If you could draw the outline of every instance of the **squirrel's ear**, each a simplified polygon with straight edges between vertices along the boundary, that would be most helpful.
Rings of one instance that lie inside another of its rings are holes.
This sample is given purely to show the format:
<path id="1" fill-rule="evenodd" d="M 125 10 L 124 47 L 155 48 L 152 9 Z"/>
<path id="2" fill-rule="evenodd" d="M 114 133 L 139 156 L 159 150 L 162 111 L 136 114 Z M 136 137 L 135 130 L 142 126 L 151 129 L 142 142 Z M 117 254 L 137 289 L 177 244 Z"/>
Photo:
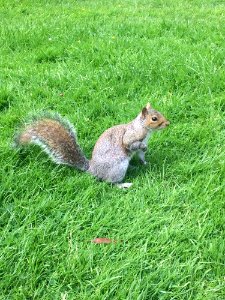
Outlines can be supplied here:
<path id="1" fill-rule="evenodd" d="M 151 109 L 151 106 L 149 102 L 148 102 L 146 106 L 147 111 L 148 110 Z"/>
<path id="2" fill-rule="evenodd" d="M 142 117 L 143 119 L 147 116 L 148 112 L 147 108 L 145 106 L 142 110 Z"/>

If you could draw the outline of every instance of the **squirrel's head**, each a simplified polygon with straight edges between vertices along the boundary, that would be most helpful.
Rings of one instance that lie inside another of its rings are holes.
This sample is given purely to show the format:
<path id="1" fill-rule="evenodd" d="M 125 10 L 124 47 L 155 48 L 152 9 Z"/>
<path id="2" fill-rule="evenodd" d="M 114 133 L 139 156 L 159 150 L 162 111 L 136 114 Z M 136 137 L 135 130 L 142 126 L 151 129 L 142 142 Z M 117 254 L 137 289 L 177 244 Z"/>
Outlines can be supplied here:
<path id="1" fill-rule="evenodd" d="M 150 103 L 146 103 L 148 104 L 143 108 L 141 113 L 141 117 L 144 123 L 144 126 L 148 127 L 150 129 L 156 130 L 165 128 L 166 127 L 171 123 L 159 112 L 155 110 L 151 107 Z"/>

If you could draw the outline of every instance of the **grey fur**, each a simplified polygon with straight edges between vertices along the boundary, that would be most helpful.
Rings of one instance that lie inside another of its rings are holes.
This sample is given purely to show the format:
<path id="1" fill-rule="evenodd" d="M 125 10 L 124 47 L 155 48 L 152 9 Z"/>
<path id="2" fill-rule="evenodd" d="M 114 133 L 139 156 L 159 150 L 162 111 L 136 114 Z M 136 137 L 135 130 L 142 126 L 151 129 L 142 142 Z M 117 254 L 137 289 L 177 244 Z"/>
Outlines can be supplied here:
<path id="1" fill-rule="evenodd" d="M 147 149 L 147 143 L 150 136 L 154 130 L 166 127 L 170 123 L 160 113 L 150 108 L 148 103 L 146 107 L 133 121 L 127 124 L 118 125 L 110 128 L 101 135 L 95 144 L 90 162 L 85 156 L 78 143 L 75 130 L 69 121 L 63 118 L 58 114 L 43 114 L 31 120 L 17 136 L 15 141 L 17 145 L 31 143 L 39 145 L 56 163 L 69 165 L 88 172 L 98 178 L 111 183 L 119 183 L 124 179 L 132 156 L 137 153 L 142 163 L 145 163 L 145 152 Z M 154 123 L 149 116 L 157 115 L 158 121 Z M 119 187 L 128 187 L 132 184 L 124 184 Z"/>

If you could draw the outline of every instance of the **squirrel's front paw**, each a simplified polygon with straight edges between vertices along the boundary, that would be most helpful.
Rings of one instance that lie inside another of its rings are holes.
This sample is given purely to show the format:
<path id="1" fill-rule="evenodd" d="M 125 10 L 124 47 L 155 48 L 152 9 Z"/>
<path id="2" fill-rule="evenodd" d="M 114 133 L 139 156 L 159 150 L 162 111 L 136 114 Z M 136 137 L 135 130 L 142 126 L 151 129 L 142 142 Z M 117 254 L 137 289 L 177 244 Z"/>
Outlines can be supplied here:
<path id="1" fill-rule="evenodd" d="M 140 149 L 144 152 L 148 151 L 147 150 L 147 145 L 145 143 L 141 143 L 140 145 Z"/>

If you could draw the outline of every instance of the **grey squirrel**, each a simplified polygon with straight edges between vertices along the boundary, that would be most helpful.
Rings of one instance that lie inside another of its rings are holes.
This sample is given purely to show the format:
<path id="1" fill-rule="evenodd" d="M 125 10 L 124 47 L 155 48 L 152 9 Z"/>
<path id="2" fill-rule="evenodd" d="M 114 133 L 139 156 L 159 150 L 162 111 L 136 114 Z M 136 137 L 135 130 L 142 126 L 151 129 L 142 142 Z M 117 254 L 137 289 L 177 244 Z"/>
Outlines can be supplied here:
<path id="1" fill-rule="evenodd" d="M 78 143 L 75 131 L 73 127 L 69 122 L 58 115 L 50 116 L 46 115 L 38 118 L 25 126 L 15 139 L 15 144 L 18 146 L 31 143 L 39 145 L 57 164 L 62 164 L 71 166 L 90 173 L 100 179 L 115 184 L 121 188 L 127 188 L 131 186 L 131 183 L 122 183 L 132 157 L 136 152 L 142 164 L 146 164 L 145 157 L 145 153 L 147 149 L 147 142 L 152 132 L 167 127 L 170 123 L 161 113 L 153 109 L 149 102 L 142 110 L 135 119 L 128 123 L 114 126 L 108 129 L 100 136 L 95 144 L 90 161 L 86 158 Z"/>

